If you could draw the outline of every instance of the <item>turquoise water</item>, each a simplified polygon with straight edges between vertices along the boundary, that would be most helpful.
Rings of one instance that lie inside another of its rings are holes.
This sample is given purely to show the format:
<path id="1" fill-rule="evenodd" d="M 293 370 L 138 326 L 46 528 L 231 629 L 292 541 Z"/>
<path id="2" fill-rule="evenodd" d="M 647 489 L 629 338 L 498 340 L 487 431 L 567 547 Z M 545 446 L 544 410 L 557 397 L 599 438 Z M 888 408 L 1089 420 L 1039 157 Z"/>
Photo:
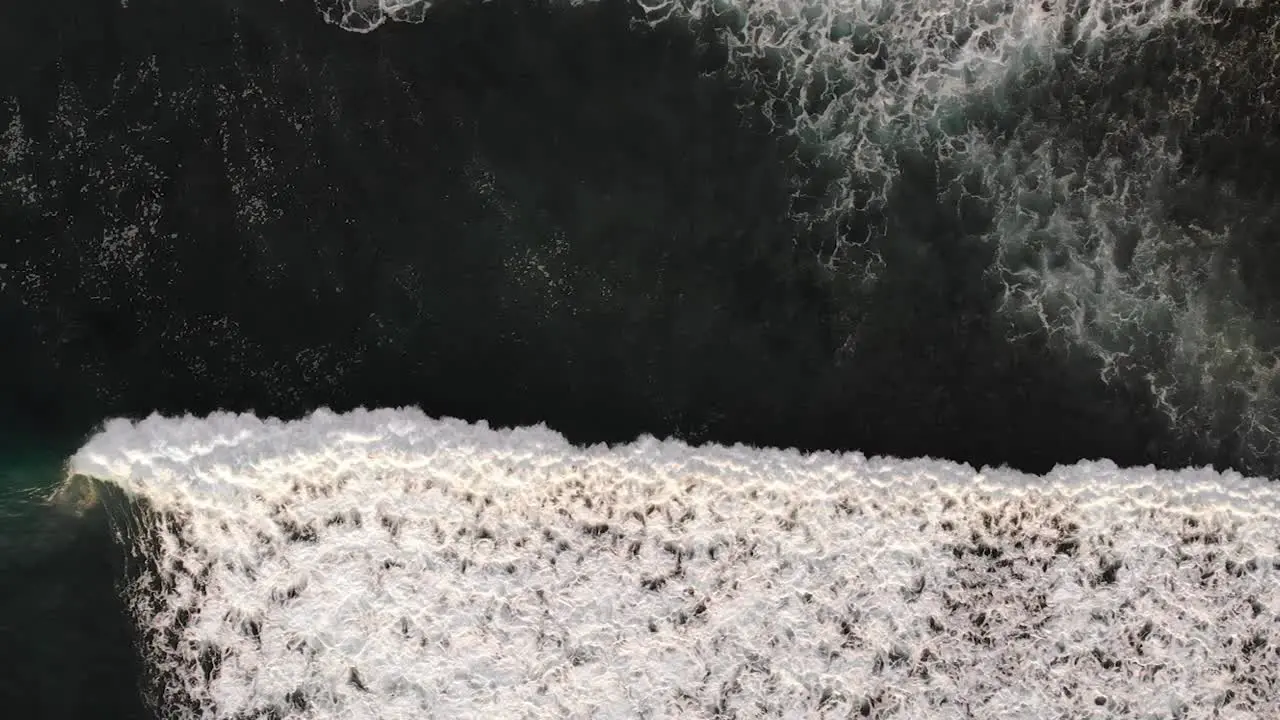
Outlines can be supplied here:
<path id="1" fill-rule="evenodd" d="M 16 711 L 15 718 L 151 718 L 138 695 L 140 665 L 134 653 L 132 631 L 116 586 L 122 551 L 112 541 L 105 511 L 86 489 L 53 495 L 63 479 L 63 463 L 76 438 L 37 437 L 10 429 L 0 443 L 0 669 L 0 707 Z"/>

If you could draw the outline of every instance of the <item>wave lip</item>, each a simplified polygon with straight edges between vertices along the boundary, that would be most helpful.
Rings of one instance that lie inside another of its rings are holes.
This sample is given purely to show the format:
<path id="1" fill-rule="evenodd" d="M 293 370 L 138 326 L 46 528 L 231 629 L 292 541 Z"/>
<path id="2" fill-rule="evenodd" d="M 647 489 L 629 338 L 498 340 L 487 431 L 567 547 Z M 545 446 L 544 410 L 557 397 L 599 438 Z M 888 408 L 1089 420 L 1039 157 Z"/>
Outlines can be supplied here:
<path id="1" fill-rule="evenodd" d="M 163 681 L 158 699 L 170 717 L 438 717 L 843 716 L 856 711 L 880 717 L 1049 717 L 1097 713 L 1123 717 L 1279 714 L 1280 600 L 1272 590 L 1279 572 L 1280 494 L 1268 481 L 1203 470 L 1120 469 L 1110 462 L 1082 463 L 1038 477 L 940 462 L 662 442 L 646 437 L 626 446 L 575 448 L 544 427 L 498 430 L 403 409 L 316 414 L 292 423 L 240 415 L 111 422 L 70 459 L 69 471 L 117 484 L 137 500 L 138 547 L 151 561 L 131 589 L 131 607 L 149 640 L 148 661 Z"/>

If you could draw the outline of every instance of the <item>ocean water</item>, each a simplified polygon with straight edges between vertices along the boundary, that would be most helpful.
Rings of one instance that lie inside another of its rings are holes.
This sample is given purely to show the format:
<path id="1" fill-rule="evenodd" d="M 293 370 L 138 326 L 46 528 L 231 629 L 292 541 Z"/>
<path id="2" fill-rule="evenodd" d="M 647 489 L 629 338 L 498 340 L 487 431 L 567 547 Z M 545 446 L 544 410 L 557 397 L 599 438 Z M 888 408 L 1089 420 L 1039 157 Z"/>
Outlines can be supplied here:
<path id="1" fill-rule="evenodd" d="M 1264 0 L 854 0 L 729 2 L 316 0 L 55 0 L 0 7 L 0 603 L 0 701 L 24 717 L 169 717 L 212 696 L 155 693 L 161 679 L 190 676 L 150 655 L 145 622 L 168 594 L 135 585 L 158 557 L 153 494 L 130 494 L 131 470 L 71 482 L 68 462 L 113 418 L 250 413 L 261 419 L 401 406 L 499 428 L 544 425 L 572 449 L 652 437 L 714 450 L 734 445 L 938 460 L 1045 475 L 1082 460 L 1174 470 L 1209 466 L 1227 475 L 1194 476 L 1211 485 L 1280 474 L 1280 314 L 1280 6 Z M 150 442 L 181 449 L 217 422 L 175 439 L 162 427 Z M 1248 546 L 1236 561 L 1264 569 L 1268 549 Z M 263 713 L 320 714 L 317 702 Z M 1188 712 L 1213 705 L 1207 695 L 1185 699 Z M 199 477 L 198 462 L 173 478 Z"/>
<path id="2" fill-rule="evenodd" d="M 158 714 L 144 704 L 138 689 L 144 677 L 135 641 L 136 631 L 119 590 L 123 555 L 106 550 L 114 545 L 108 522 L 93 492 L 57 491 L 65 479 L 65 460 L 76 446 L 21 434 L 11 428 L 6 431 L 0 463 L 0 607 L 0 667 L 4 668 L 0 699 L 7 713 L 36 718 L 153 718 Z"/>

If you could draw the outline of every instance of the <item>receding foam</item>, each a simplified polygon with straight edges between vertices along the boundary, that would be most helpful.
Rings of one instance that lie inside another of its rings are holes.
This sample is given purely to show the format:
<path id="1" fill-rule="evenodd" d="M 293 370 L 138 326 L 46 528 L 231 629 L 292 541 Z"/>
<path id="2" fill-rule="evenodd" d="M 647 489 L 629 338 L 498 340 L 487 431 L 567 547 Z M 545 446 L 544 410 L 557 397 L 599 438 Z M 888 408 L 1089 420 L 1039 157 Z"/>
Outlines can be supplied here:
<path id="1" fill-rule="evenodd" d="M 117 485 L 133 499 L 131 549 L 148 560 L 129 589 L 131 606 L 147 639 L 146 658 L 164 686 L 157 696 L 165 717 L 420 718 L 846 717 L 961 718 L 1280 716 L 1280 494 L 1268 481 L 1203 470 L 1120 469 L 1108 462 L 1082 463 L 1039 477 L 941 462 L 685 444 L 644 438 L 625 446 L 577 448 L 544 427 L 498 430 L 403 409 L 316 414 L 292 423 L 240 415 L 110 422 L 69 461 L 69 471 Z"/>
<path id="2" fill-rule="evenodd" d="M 1188 167 L 1187 141 L 1258 136 L 1256 129 L 1280 124 L 1276 72 L 1262 59 L 1280 54 L 1280 16 L 1233 20 L 1242 31 L 1221 31 L 1229 13 L 1265 9 L 1266 0 L 890 0 L 638 0 L 647 22 L 708 23 L 725 47 L 731 67 L 753 87 L 753 105 L 786 108 L 770 115 L 778 129 L 843 174 L 816 204 L 807 183 L 797 184 L 795 219 L 824 240 L 821 262 L 838 275 L 868 286 L 884 275 L 890 245 L 933 242 L 886 226 L 845 234 L 832 229 L 882 223 L 877 214 L 932 201 L 893 199 L 916 182 L 903 169 L 903 157 L 939 167 L 937 196 L 979 207 L 992 221 L 980 240 L 996 254 L 988 273 L 1003 285 L 1001 308 L 1013 331 L 1047 334 L 1055 348 L 1090 359 L 1105 382 L 1143 390 L 1174 428 L 1210 448 L 1227 436 L 1250 468 L 1280 452 L 1280 348 L 1274 333 L 1275 313 L 1254 305 L 1239 247 L 1268 243 L 1270 195 L 1240 198 L 1233 179 Z M 434 0 L 316 0 L 326 19 L 350 31 L 368 32 L 389 21 L 424 22 Z M 1155 68 L 1125 88 L 1116 80 L 1145 65 Z M 1150 55 L 1160 44 L 1177 48 L 1182 61 Z M 1222 213 L 1190 210 L 1189 193 Z M 554 0 L 567 7 L 592 0 Z"/>

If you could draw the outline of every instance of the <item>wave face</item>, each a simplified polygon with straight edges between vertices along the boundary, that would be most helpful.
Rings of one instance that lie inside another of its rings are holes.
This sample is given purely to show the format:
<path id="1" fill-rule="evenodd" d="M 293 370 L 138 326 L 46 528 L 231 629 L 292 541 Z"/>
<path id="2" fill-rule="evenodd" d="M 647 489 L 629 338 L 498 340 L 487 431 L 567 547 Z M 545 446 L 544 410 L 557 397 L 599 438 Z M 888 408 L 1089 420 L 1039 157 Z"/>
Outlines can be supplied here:
<path id="1" fill-rule="evenodd" d="M 35 439 L 9 431 L 0 433 L 0 618 L 0 706 L 12 709 L 7 713 L 40 720 L 99 718 L 106 720 L 143 720 L 153 717 L 137 690 L 144 666 L 135 647 L 136 629 L 118 589 L 123 558 L 95 491 L 102 487 L 81 483 L 67 483 L 51 498 L 51 490 L 65 479 L 65 460 L 78 446 L 50 448 Z"/>
<path id="2" fill-rule="evenodd" d="M 1120 470 L 1108 462 L 1078 464 L 1041 477 L 934 462 L 659 442 L 649 437 L 623 446 L 578 448 L 544 427 L 504 430 L 427 417 L 415 409 L 337 414 L 322 410 L 292 423 L 240 415 L 111 422 L 70 459 L 69 472 L 108 481 L 134 502 L 114 516 L 140 570 L 128 592 L 155 676 L 155 702 L 165 718 L 746 717 L 991 717 L 1265 717 L 1279 714 L 1280 597 L 1276 593 L 1280 492 L 1269 482 L 1207 471 Z"/>
<path id="3" fill-rule="evenodd" d="M 546 422 L 576 442 L 622 441 L 646 432 L 685 439 L 945 457 L 1038 470 L 1088 457 L 1169 467 L 1209 463 L 1276 475 L 1276 301 L 1277 134 L 1276 5 L 1259 2 L 1160 1 L 711 3 L 330 2 L 298 3 L 56 0 L 1 9 L 0 91 L 0 213 L 8 246 L 0 268 L 0 330 L 7 338 L 4 415 L 83 433 L 105 416 L 243 410 L 296 418 L 317 407 L 420 405 L 431 413 L 517 425 Z"/>

